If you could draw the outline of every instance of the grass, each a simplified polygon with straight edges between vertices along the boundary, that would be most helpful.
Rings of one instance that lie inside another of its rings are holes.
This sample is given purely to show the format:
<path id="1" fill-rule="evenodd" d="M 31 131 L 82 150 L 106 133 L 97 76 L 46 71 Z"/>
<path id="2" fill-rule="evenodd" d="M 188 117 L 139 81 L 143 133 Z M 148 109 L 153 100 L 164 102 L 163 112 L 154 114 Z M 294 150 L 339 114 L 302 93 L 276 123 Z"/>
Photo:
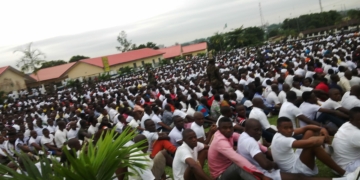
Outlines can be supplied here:
<path id="1" fill-rule="evenodd" d="M 330 178 L 332 177 L 336 177 L 336 175 L 332 172 L 330 168 L 329 168 L 321 162 L 318 160 L 316 160 L 316 163 L 319 170 L 319 174 L 315 177 L 326 177 Z M 277 117 L 278 116 L 274 116 L 268 119 L 271 125 L 276 125 Z M 165 171 L 167 175 L 169 175 L 172 179 L 173 177 L 172 168 L 168 167 L 166 167 Z M 207 162 L 206 160 L 204 167 L 204 172 L 210 176 L 210 174 Z M 204 130 L 206 131 L 210 130 L 208 129 L 210 128 L 206 129 Z"/>

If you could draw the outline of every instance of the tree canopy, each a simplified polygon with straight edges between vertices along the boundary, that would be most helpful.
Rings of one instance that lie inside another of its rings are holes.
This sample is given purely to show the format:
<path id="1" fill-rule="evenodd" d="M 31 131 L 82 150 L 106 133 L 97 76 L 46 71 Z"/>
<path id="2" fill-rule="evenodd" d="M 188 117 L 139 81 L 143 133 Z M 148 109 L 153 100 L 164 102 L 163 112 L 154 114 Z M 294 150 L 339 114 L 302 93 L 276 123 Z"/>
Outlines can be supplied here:
<path id="1" fill-rule="evenodd" d="M 141 44 L 138 46 L 135 45 L 137 44 L 132 44 L 131 49 L 131 50 L 135 50 L 139 49 L 148 48 L 154 49 L 156 50 L 160 48 L 156 45 L 157 44 L 152 42 L 148 42 L 145 44 Z"/>
<path id="2" fill-rule="evenodd" d="M 62 60 L 53 60 L 51 61 L 47 61 L 43 62 L 40 68 L 38 69 L 41 69 L 51 67 L 60 65 L 68 63 L 66 61 Z"/>
<path id="3" fill-rule="evenodd" d="M 28 73 L 27 72 L 33 73 L 32 72 L 36 73 L 38 69 L 42 64 L 44 62 L 46 62 L 44 60 L 46 57 L 44 53 L 37 49 L 33 49 L 32 47 L 32 43 L 28 43 L 30 44 L 25 48 L 23 49 L 15 50 L 14 53 L 21 52 L 23 55 L 17 62 L 16 66 L 20 68 L 22 72 Z"/>
<path id="4" fill-rule="evenodd" d="M 70 62 L 76 62 L 80 60 L 87 59 L 91 58 L 86 56 L 80 55 L 75 55 L 77 56 L 72 56 L 69 61 Z"/>
<path id="5" fill-rule="evenodd" d="M 118 36 L 117 39 L 117 40 L 119 43 L 121 45 L 116 47 L 117 50 L 122 52 L 126 52 L 130 50 L 131 50 L 132 45 L 132 41 L 127 39 L 127 35 L 125 31 L 121 31 Z"/>

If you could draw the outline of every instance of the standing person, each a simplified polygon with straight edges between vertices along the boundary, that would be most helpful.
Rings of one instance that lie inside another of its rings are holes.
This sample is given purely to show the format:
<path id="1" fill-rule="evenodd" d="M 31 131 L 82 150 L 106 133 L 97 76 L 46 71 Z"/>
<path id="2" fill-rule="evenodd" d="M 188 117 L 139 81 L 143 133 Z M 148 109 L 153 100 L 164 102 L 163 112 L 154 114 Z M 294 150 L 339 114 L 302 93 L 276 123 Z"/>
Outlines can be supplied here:
<path id="1" fill-rule="evenodd" d="M 213 59 L 209 59 L 209 62 L 206 70 L 208 78 L 213 89 L 219 90 L 220 89 L 224 87 L 224 84 L 221 77 L 219 70 L 219 68 L 215 66 L 215 60 Z"/>
<path id="2" fill-rule="evenodd" d="M 198 142 L 197 139 L 196 135 L 194 131 L 190 129 L 187 129 L 182 132 L 183 140 L 182 146 L 178 147 L 178 148 L 173 161 L 173 170 L 174 180 L 184 180 L 182 179 L 191 180 L 211 180 L 211 178 L 206 175 L 202 168 L 197 162 L 199 154 L 203 149 L 207 149 L 208 147 L 209 146 L 203 144 L 203 143 Z"/>

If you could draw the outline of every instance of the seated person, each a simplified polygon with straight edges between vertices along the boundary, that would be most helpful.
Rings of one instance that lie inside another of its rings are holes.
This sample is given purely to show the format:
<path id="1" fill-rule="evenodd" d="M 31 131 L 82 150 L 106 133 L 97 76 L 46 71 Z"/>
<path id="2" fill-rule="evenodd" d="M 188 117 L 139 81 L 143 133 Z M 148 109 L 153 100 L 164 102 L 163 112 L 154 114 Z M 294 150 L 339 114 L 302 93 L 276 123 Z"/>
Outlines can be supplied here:
<path id="1" fill-rule="evenodd" d="M 333 123 L 338 127 L 340 127 L 344 122 L 343 120 L 337 117 L 338 116 L 344 118 L 345 118 L 349 117 L 345 114 L 341 112 L 335 110 L 322 108 L 317 104 L 317 99 L 314 93 L 310 91 L 308 91 L 303 93 L 302 98 L 304 101 L 300 106 L 299 108 L 305 116 L 311 120 L 315 120 L 323 124 L 326 124 L 326 121 L 329 121 Z M 301 121 L 299 123 L 301 128 L 307 125 L 305 122 Z M 323 113 L 318 117 L 317 119 L 315 115 L 319 112 Z"/>
<path id="2" fill-rule="evenodd" d="M 172 121 L 174 122 L 174 126 L 175 126 L 171 131 L 168 136 L 170 137 L 170 141 L 175 147 L 179 147 L 183 143 L 182 139 L 183 139 L 182 133 L 184 129 L 184 121 L 182 117 L 178 116 L 174 116 Z"/>
<path id="3" fill-rule="evenodd" d="M 54 139 L 54 135 L 49 133 L 51 132 L 48 129 L 44 128 L 42 134 L 43 132 L 43 136 L 42 136 L 40 141 L 46 151 L 51 152 L 51 155 L 55 155 L 60 156 L 61 154 L 61 148 L 57 148 L 55 145 Z"/>
<path id="4" fill-rule="evenodd" d="M 262 173 L 253 165 L 246 159 L 237 153 L 234 149 L 234 142 L 237 142 L 240 134 L 234 133 L 233 122 L 227 117 L 222 117 L 219 121 L 218 131 L 215 132 L 212 142 L 209 149 L 208 156 L 208 163 L 210 172 L 213 178 L 220 180 L 239 179 L 254 180 L 258 179 L 254 175 L 258 177 L 264 177 Z"/>
<path id="5" fill-rule="evenodd" d="M 159 133 L 156 131 L 155 124 L 151 119 L 144 120 L 145 130 L 141 133 L 147 137 L 149 143 L 148 152 L 151 153 L 150 157 L 153 158 L 154 158 L 157 153 L 164 149 L 166 149 L 169 153 L 174 154 L 176 150 L 176 147 L 171 144 L 169 140 L 171 140 L 170 139 L 166 133 Z"/>
<path id="6" fill-rule="evenodd" d="M 274 161 L 282 172 L 293 173 L 299 173 L 303 174 L 307 176 L 313 176 L 318 174 L 318 169 L 315 162 L 315 158 L 319 160 L 340 175 L 343 176 L 347 174 L 347 177 L 341 179 L 347 178 L 355 175 L 351 173 L 348 173 L 333 161 L 331 158 L 321 146 L 323 144 L 328 142 L 328 136 L 327 131 L 323 128 L 317 126 L 311 125 L 296 129 L 293 129 L 292 123 L 290 119 L 286 117 L 280 117 L 277 121 L 277 125 L 278 131 L 273 138 L 272 145 L 271 144 L 272 156 Z M 291 136 L 295 134 L 304 134 L 303 139 L 297 140 Z M 294 153 L 293 148 L 298 148 Z M 313 136 L 320 133 L 321 136 Z"/>
<path id="7" fill-rule="evenodd" d="M 255 98 L 252 100 L 253 106 L 253 108 L 251 112 L 250 113 L 249 118 L 255 119 L 255 120 L 259 121 L 262 127 L 263 131 L 263 137 L 267 142 L 271 143 L 273 137 L 276 132 L 276 129 L 272 128 L 271 128 L 270 124 L 266 115 L 263 111 L 263 109 L 265 106 L 263 102 L 260 98 Z"/>
<path id="8" fill-rule="evenodd" d="M 38 153 L 38 151 L 42 150 L 42 147 L 40 146 L 41 136 L 38 136 L 36 131 L 34 130 L 30 132 L 30 138 L 28 142 L 28 143 L 30 150 L 36 154 Z"/>
<path id="9" fill-rule="evenodd" d="M 173 170 L 174 180 L 181 180 L 185 179 L 198 180 L 210 180 L 211 178 L 206 175 L 202 168 L 198 163 L 198 159 L 203 158 L 207 155 L 201 155 L 208 152 L 202 149 L 208 149 L 208 146 L 202 143 L 197 141 L 196 133 L 191 129 L 187 129 L 182 132 L 183 140 L 182 145 L 178 148 L 173 161 Z"/>
<path id="10" fill-rule="evenodd" d="M 203 113 L 199 112 L 195 112 L 194 115 L 194 122 L 191 124 L 190 129 L 194 130 L 195 134 L 196 133 L 198 141 L 207 145 L 210 141 L 212 136 L 215 132 L 216 130 L 216 126 L 214 125 L 212 125 L 208 133 L 205 133 L 204 126 L 203 128 L 204 122 L 204 118 Z"/>
<path id="11" fill-rule="evenodd" d="M 329 92 L 329 97 L 323 104 L 322 102 L 321 108 L 334 110 L 338 110 L 346 114 L 349 114 L 349 110 L 342 107 L 340 103 L 337 102 L 341 101 L 341 94 L 339 90 L 337 89 L 330 89 Z M 322 113 L 320 111 L 317 115 L 317 119 Z"/>
<path id="12" fill-rule="evenodd" d="M 360 165 L 360 140 L 359 142 L 360 136 L 360 107 L 356 107 L 350 110 L 350 118 L 349 122 L 344 123 L 338 130 L 333 139 L 332 146 L 334 151 L 332 155 L 333 160 L 342 168 L 348 172 L 354 172 Z"/>
<path id="13" fill-rule="evenodd" d="M 269 92 L 267 98 L 266 96 L 266 101 L 270 103 L 273 106 L 278 109 L 281 107 L 281 104 L 277 94 L 278 92 L 278 85 L 276 84 L 272 84 L 271 87 L 271 91 Z"/>
<path id="14" fill-rule="evenodd" d="M 350 92 L 346 92 L 343 96 L 341 102 L 341 106 L 346 109 L 349 110 L 353 108 L 354 107 L 360 107 L 360 85 L 354 85 L 353 87 L 352 85 Z"/>

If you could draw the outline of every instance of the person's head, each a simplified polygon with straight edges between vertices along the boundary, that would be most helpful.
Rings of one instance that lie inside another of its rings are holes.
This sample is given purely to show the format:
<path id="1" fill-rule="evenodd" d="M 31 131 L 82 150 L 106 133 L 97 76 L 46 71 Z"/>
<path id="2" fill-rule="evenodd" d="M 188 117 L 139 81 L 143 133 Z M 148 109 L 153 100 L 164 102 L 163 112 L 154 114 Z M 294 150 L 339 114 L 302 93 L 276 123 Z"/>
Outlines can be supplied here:
<path id="1" fill-rule="evenodd" d="M 71 123 L 70 121 L 70 127 L 72 130 L 76 130 L 77 125 L 76 122 L 72 121 Z M 104 121 L 104 118 L 103 119 Z"/>
<path id="2" fill-rule="evenodd" d="M 289 137 L 293 136 L 293 131 L 294 131 L 292 122 L 289 118 L 285 117 L 279 117 L 277 121 L 277 126 L 278 132 L 287 137 Z"/>
<path id="3" fill-rule="evenodd" d="M 351 109 L 350 108 L 349 118 L 350 116 L 349 122 L 353 125 L 359 129 L 360 129 L 360 107 L 355 107 Z"/>
<path id="4" fill-rule="evenodd" d="M 264 104 L 263 100 L 260 98 L 253 98 L 252 102 L 254 107 L 256 107 L 261 109 L 265 107 Z"/>
<path id="5" fill-rule="evenodd" d="M 256 88 L 255 92 L 259 94 L 262 94 L 263 92 L 263 88 L 260 86 L 256 87 Z"/>
<path id="6" fill-rule="evenodd" d="M 17 133 L 14 131 L 10 131 L 7 133 L 8 139 L 8 141 L 12 144 L 14 144 L 17 138 Z"/>
<path id="7" fill-rule="evenodd" d="M 316 104 L 317 100 L 316 96 L 315 95 L 312 91 L 305 91 L 304 93 L 303 91 L 302 97 L 303 101 L 307 102 L 311 104 Z"/>
<path id="8" fill-rule="evenodd" d="M 37 134 L 36 131 L 32 130 L 31 132 L 30 130 L 30 136 L 35 139 L 37 138 Z"/>
<path id="9" fill-rule="evenodd" d="M 49 126 L 53 126 L 54 124 L 53 119 L 49 118 L 47 121 L 47 123 Z"/>
<path id="10" fill-rule="evenodd" d="M 215 94 L 214 96 L 214 100 L 218 102 L 221 100 L 220 95 L 219 94 Z"/>
<path id="11" fill-rule="evenodd" d="M 297 96 L 295 92 L 293 91 L 288 91 L 286 94 L 286 98 L 288 102 L 294 102 L 297 98 Z"/>
<path id="12" fill-rule="evenodd" d="M 336 74 L 332 74 L 330 77 L 330 78 L 333 83 L 338 83 L 336 82 L 340 81 L 340 79 L 338 75 Z"/>
<path id="13" fill-rule="evenodd" d="M 246 116 L 246 109 L 244 105 L 238 104 L 238 106 L 237 104 L 235 108 L 237 115 L 238 113 L 238 116 L 245 118 Z"/>
<path id="14" fill-rule="evenodd" d="M 230 96 L 229 93 L 225 92 L 227 93 L 224 93 L 223 98 L 224 100 L 229 101 L 230 100 Z"/>
<path id="15" fill-rule="evenodd" d="M 150 105 L 149 107 L 148 105 L 144 107 L 144 110 L 146 114 L 151 115 L 152 114 L 152 110 Z"/>
<path id="16" fill-rule="evenodd" d="M 174 123 L 174 125 L 178 130 L 182 130 L 184 127 L 184 121 L 182 117 L 178 116 L 174 116 L 172 119 Z"/>
<path id="17" fill-rule="evenodd" d="M 138 134 L 138 135 L 134 137 L 133 141 L 135 142 L 133 143 L 143 142 L 138 148 L 145 153 L 147 152 L 149 144 L 147 140 L 146 136 L 142 135 L 143 134 Z"/>
<path id="18" fill-rule="evenodd" d="M 355 96 L 359 99 L 360 99 L 360 85 L 355 85 L 353 86 L 352 86 L 350 91 L 350 95 L 354 95 Z"/>
<path id="19" fill-rule="evenodd" d="M 71 149 L 75 149 L 75 151 L 79 151 L 81 149 L 81 145 L 79 139 L 75 138 L 71 138 L 73 139 L 69 139 L 67 142 L 68 147 Z"/>
<path id="20" fill-rule="evenodd" d="M 271 87 L 272 91 L 276 93 L 278 93 L 279 89 L 277 84 L 272 84 Z"/>
<path id="21" fill-rule="evenodd" d="M 175 102 L 175 104 L 174 105 L 176 109 L 181 110 L 183 108 L 180 102 Z M 155 111 L 154 112 L 155 114 Z"/>
<path id="22" fill-rule="evenodd" d="M 80 123 L 80 127 L 83 128 L 87 128 L 87 124 L 86 120 L 81 120 Z"/>
<path id="23" fill-rule="evenodd" d="M 300 82 L 298 81 L 294 81 L 292 85 L 294 88 L 299 89 L 300 89 Z"/>
<path id="24" fill-rule="evenodd" d="M 333 100 L 337 102 L 341 100 L 341 94 L 339 90 L 335 88 L 333 88 L 329 90 L 329 97 Z"/>
<path id="25" fill-rule="evenodd" d="M 200 112 L 195 112 L 194 115 L 194 121 L 197 125 L 202 126 L 204 123 L 204 117 L 202 113 Z"/>
<path id="26" fill-rule="evenodd" d="M 290 86 L 288 84 L 284 83 L 282 89 L 283 91 L 287 93 L 288 92 L 290 91 Z"/>
<path id="27" fill-rule="evenodd" d="M 149 131 L 150 132 L 156 132 L 156 127 L 154 121 L 150 119 L 148 119 L 144 121 L 145 130 Z"/>
<path id="28" fill-rule="evenodd" d="M 346 70 L 348 71 L 345 71 L 344 76 L 349 80 L 353 79 L 352 78 L 352 72 L 350 70 Z"/>
<path id="29" fill-rule="evenodd" d="M 218 129 L 222 135 L 223 134 L 226 138 L 230 138 L 232 135 L 234 131 L 233 124 L 234 123 L 230 120 L 231 119 L 227 117 L 223 117 L 219 120 L 218 125 L 219 125 Z"/>
<path id="30" fill-rule="evenodd" d="M 45 127 L 42 131 L 43 135 L 47 138 L 49 138 L 49 134 L 50 134 L 49 130 L 46 128 Z"/>
<path id="31" fill-rule="evenodd" d="M 226 117 L 231 117 L 232 115 L 232 111 L 230 107 L 228 106 L 222 106 L 221 108 L 220 106 L 220 111 L 221 115 L 225 116 Z"/>
<path id="32" fill-rule="evenodd" d="M 259 141 L 262 135 L 262 127 L 259 121 L 255 119 L 251 119 L 251 118 L 247 120 L 245 126 L 245 131 L 248 135 L 252 137 L 257 141 Z"/>
<path id="33" fill-rule="evenodd" d="M 61 130 L 65 129 L 66 126 L 64 121 L 58 121 L 57 124 L 59 129 Z"/>
<path id="34" fill-rule="evenodd" d="M 184 142 L 192 149 L 197 146 L 197 141 L 196 132 L 195 134 L 194 130 L 190 129 L 186 129 L 182 132 L 183 142 Z"/>
<path id="35" fill-rule="evenodd" d="M 306 77 L 303 81 L 303 86 L 308 87 L 311 85 L 312 80 L 309 76 L 307 79 Z"/>
<path id="36" fill-rule="evenodd" d="M 42 121 L 39 117 L 36 121 L 36 125 L 41 128 L 42 128 Z"/>

